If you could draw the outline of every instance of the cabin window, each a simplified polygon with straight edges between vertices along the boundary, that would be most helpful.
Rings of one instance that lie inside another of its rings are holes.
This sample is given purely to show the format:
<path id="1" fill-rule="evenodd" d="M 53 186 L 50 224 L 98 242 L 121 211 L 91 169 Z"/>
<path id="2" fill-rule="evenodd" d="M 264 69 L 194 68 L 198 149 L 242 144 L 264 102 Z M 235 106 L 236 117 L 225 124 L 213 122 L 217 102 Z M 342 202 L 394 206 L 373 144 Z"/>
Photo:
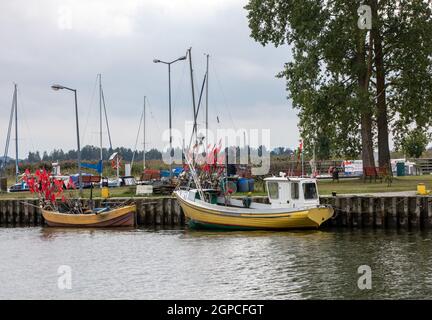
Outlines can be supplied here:
<path id="1" fill-rule="evenodd" d="M 294 199 L 299 199 L 299 184 L 296 182 L 292 183 L 291 184 L 291 198 Z"/>
<path id="2" fill-rule="evenodd" d="M 317 199 L 317 193 L 316 184 L 314 183 L 305 183 L 303 184 L 304 198 L 305 200 L 312 199 Z"/>
<path id="3" fill-rule="evenodd" d="M 279 187 L 277 182 L 268 182 L 267 185 L 269 197 L 271 199 L 278 199 L 279 197 Z"/>

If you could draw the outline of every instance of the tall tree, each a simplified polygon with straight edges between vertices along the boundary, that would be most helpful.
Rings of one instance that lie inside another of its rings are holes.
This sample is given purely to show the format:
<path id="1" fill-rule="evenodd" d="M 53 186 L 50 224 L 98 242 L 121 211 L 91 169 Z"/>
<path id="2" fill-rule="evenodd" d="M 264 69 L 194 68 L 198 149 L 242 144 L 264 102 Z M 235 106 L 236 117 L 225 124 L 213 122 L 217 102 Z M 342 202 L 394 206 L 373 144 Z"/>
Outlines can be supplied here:
<path id="1" fill-rule="evenodd" d="M 278 76 L 286 78 L 289 95 L 293 102 L 293 107 L 299 110 L 299 126 L 305 142 L 316 141 L 318 136 L 324 134 L 329 138 L 329 145 L 333 155 L 352 155 L 361 151 L 365 166 L 374 166 L 373 149 L 373 131 L 377 130 L 379 160 L 380 166 L 388 166 L 390 158 L 389 147 L 389 131 L 398 143 L 413 127 L 427 129 L 432 124 L 432 18 L 430 1 L 422 0 L 395 1 L 391 0 L 367 0 L 363 1 L 341 0 L 326 1 L 314 0 L 250 0 L 246 6 L 252 38 L 264 45 L 271 43 L 277 46 L 288 43 L 292 51 L 292 62 L 286 63 L 284 69 Z M 372 30 L 361 29 L 358 25 L 358 9 L 361 4 L 369 5 L 372 13 Z"/>
<path id="2" fill-rule="evenodd" d="M 333 156 L 356 156 L 361 152 L 365 166 L 374 166 L 372 126 L 373 105 L 369 94 L 371 55 L 367 30 L 361 30 L 358 26 L 357 3 L 353 1 L 344 1 L 294 0 L 290 1 L 276 0 L 251 0 L 247 6 L 251 36 L 257 41 L 264 45 L 271 43 L 275 45 L 289 44 L 292 51 L 293 61 L 285 64 L 285 69 L 277 76 L 286 78 L 289 95 L 293 102 L 293 107 L 299 110 L 301 136 L 307 141 L 318 141 L 318 135 L 323 133 L 328 136 Z"/>

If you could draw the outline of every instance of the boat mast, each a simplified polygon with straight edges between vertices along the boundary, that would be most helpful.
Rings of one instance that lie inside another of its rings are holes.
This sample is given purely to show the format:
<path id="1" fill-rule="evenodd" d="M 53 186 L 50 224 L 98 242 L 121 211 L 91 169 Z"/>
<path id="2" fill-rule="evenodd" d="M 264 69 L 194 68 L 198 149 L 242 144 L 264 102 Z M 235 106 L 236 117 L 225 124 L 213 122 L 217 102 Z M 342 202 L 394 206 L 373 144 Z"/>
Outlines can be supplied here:
<path id="1" fill-rule="evenodd" d="M 103 107 L 105 118 L 106 125 L 107 129 L 108 136 L 110 148 L 111 151 L 113 149 L 112 144 L 111 136 L 110 131 L 108 119 L 107 115 L 106 106 L 104 94 L 102 87 L 101 88 L 101 94 Z"/>
<path id="2" fill-rule="evenodd" d="M 100 129 L 99 131 L 100 149 L 100 161 L 103 161 L 103 150 L 102 123 L 102 91 L 101 78 L 101 74 L 97 75 L 99 76 L 99 125 Z"/>
<path id="3" fill-rule="evenodd" d="M 5 170 L 7 163 L 7 158 L 8 154 L 12 128 L 14 116 L 15 108 L 15 92 L 14 90 L 13 98 L 10 115 L 6 141 L 3 159 L 0 166 L 1 171 L 0 173 L 2 173 L 6 174 Z"/>
<path id="4" fill-rule="evenodd" d="M 146 107 L 146 96 L 144 96 L 143 116 L 143 170 L 147 169 L 146 168 L 146 144 L 145 125 Z"/>
<path id="5" fill-rule="evenodd" d="M 17 111 L 18 113 L 17 106 L 17 84 L 14 84 L 14 94 L 15 112 L 15 149 L 16 153 L 15 158 L 15 172 L 16 182 L 18 182 L 19 169 L 18 164 L 18 120 Z"/>
<path id="6" fill-rule="evenodd" d="M 190 68 L 191 87 L 192 93 L 193 112 L 193 120 L 194 118 L 192 137 L 190 138 L 193 138 L 194 133 L 196 137 L 196 128 L 197 130 L 196 121 L 196 104 L 195 99 L 194 82 L 193 75 L 192 60 L 191 49 L 193 48 L 189 48 L 188 51 L 189 62 Z M 196 143 L 198 141 L 195 141 L 195 145 Z"/>
<path id="7" fill-rule="evenodd" d="M 208 87 L 209 69 L 209 54 L 206 54 L 206 110 L 205 121 L 206 131 L 206 135 L 205 140 L 206 138 L 206 143 L 205 147 L 207 151 L 208 143 Z"/>

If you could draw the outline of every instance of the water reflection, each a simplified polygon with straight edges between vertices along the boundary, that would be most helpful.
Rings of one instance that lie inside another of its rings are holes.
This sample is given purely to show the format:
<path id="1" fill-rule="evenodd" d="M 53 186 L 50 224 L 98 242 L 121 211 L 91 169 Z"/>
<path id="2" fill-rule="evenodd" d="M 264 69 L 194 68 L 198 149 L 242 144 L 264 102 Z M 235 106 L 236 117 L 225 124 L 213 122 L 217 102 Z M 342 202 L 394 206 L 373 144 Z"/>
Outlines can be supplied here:
<path id="1" fill-rule="evenodd" d="M 432 287 L 431 274 L 432 268 L 431 233 L 419 231 L 373 230 L 315 230 L 280 232 L 252 231 L 232 231 L 226 232 L 189 230 L 180 228 L 164 229 L 145 228 L 135 229 L 75 229 L 53 228 L 15 228 L 11 229 L 0 229 L 0 298 L 57 298 L 154 299 L 296 299 L 322 298 L 327 299 L 432 298 Z M 64 264 L 70 265 L 73 271 L 73 290 L 62 291 L 57 288 L 57 267 Z M 356 271 L 360 265 L 369 265 L 372 269 L 372 290 L 359 290 L 357 283 L 359 275 Z"/>

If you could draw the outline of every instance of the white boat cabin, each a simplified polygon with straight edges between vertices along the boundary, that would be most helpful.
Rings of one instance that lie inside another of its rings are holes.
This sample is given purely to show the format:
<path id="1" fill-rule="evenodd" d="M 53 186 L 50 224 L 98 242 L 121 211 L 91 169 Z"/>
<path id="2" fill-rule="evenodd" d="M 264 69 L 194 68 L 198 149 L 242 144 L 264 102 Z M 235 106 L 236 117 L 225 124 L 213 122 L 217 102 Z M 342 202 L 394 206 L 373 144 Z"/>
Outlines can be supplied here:
<path id="1" fill-rule="evenodd" d="M 270 203 L 273 208 L 290 208 L 313 207 L 319 205 L 319 195 L 315 179 L 307 178 L 299 178 L 280 176 L 282 177 L 271 177 L 263 179 L 265 180 L 268 196 Z"/>

